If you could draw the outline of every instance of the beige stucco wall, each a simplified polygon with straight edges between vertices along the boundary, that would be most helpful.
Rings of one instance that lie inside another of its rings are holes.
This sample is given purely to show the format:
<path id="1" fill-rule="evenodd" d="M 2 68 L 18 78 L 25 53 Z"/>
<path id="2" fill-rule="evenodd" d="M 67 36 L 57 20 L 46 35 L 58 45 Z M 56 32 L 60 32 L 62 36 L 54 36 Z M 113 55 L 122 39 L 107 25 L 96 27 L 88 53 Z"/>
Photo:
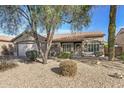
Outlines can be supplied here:
<path id="1" fill-rule="evenodd" d="M 22 35 L 24 36 L 21 36 L 14 41 L 14 43 L 23 41 L 34 40 L 34 39 L 31 35 L 25 34 Z"/>
<path id="2" fill-rule="evenodd" d="M 34 41 L 35 40 L 33 36 L 29 33 L 25 33 L 20 36 L 16 36 L 18 37 L 12 42 L 15 43 L 25 41 Z M 45 38 L 42 36 L 38 35 L 39 41 L 41 42 L 45 42 Z"/>
<path id="3" fill-rule="evenodd" d="M 104 37 L 97 37 L 93 38 L 86 38 L 86 40 L 93 40 L 104 41 Z"/>
<path id="4" fill-rule="evenodd" d="M 115 41 L 116 45 L 119 45 L 117 46 L 122 47 L 122 52 L 124 52 L 124 33 L 119 32 L 116 37 Z"/>

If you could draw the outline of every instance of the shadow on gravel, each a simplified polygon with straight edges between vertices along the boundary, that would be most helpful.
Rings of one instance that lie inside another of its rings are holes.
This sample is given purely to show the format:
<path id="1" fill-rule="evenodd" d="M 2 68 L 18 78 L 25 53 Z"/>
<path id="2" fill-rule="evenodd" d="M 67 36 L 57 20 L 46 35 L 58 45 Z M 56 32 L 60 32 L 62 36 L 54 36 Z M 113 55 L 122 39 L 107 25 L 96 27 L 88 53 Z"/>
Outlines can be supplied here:
<path id="1" fill-rule="evenodd" d="M 0 63 L 0 72 L 2 72 L 6 71 L 10 69 L 12 69 L 18 66 L 18 64 L 11 62 L 7 62 L 3 63 Z"/>
<path id="2" fill-rule="evenodd" d="M 108 76 L 118 79 L 122 79 L 124 77 L 114 75 L 113 73 L 113 75 L 109 74 L 108 75 Z"/>
<path id="3" fill-rule="evenodd" d="M 115 78 L 116 78 L 114 75 L 108 74 L 108 76 Z"/>
<path id="4" fill-rule="evenodd" d="M 59 75 L 61 75 L 61 69 L 59 67 L 55 67 L 50 70 Z"/>
<path id="5" fill-rule="evenodd" d="M 43 64 L 43 62 L 39 60 L 37 60 L 34 62 L 41 63 Z"/>
<path id="6" fill-rule="evenodd" d="M 43 62 L 39 60 L 32 61 L 26 58 L 18 58 L 19 62 L 27 64 L 31 64 L 38 63 L 42 63 L 43 65 Z"/>
<path id="7" fill-rule="evenodd" d="M 120 66 L 116 65 L 118 64 L 114 64 L 106 65 L 108 64 L 103 64 L 102 66 L 108 69 L 113 69 L 122 70 L 123 72 L 124 68 L 124 67 Z"/>
<path id="8" fill-rule="evenodd" d="M 28 60 L 26 59 L 19 59 L 18 58 L 19 62 L 27 64 L 33 64 L 35 62 L 33 61 Z"/>

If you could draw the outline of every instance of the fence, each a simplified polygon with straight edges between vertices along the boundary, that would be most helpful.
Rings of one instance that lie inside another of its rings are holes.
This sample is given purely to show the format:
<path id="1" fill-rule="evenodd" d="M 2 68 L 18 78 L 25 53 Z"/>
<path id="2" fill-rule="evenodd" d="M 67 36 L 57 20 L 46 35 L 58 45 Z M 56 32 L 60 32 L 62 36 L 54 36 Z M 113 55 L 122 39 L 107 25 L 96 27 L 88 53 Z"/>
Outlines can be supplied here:
<path id="1" fill-rule="evenodd" d="M 122 54 L 122 47 L 115 47 L 115 56 L 118 56 Z M 104 52 L 105 56 L 108 56 L 108 48 L 106 47 L 104 47 Z"/>

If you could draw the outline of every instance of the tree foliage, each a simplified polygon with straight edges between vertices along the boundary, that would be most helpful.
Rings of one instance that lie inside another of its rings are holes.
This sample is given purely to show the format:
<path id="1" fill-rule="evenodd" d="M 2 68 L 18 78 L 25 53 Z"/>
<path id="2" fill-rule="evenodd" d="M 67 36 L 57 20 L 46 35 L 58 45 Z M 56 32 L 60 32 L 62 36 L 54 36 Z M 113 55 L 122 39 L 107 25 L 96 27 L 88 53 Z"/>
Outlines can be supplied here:
<path id="1" fill-rule="evenodd" d="M 34 21 L 38 24 L 37 25 L 38 28 L 48 29 L 49 26 L 50 28 L 50 25 L 55 26 L 56 24 L 56 29 L 60 27 L 63 23 L 67 23 L 71 25 L 71 29 L 75 31 L 76 30 L 80 30 L 84 27 L 88 26 L 91 20 L 90 19 L 90 13 L 89 11 L 91 10 L 92 6 L 59 6 L 55 5 L 51 6 L 35 6 L 37 5 L 30 6 L 26 5 L 20 6 L 6 5 L 8 6 L 0 6 L 0 24 L 1 28 L 3 28 L 5 32 L 7 32 L 9 34 L 17 34 L 17 33 L 20 28 L 21 27 L 25 25 L 31 27 L 32 25 L 32 21 Z M 48 25 L 47 28 L 46 27 L 45 25 Z"/>
<path id="2" fill-rule="evenodd" d="M 88 26 L 91 20 L 90 19 L 90 11 L 92 7 L 92 6 L 56 6 L 55 5 L 49 6 L 38 6 L 34 5 L 32 6 L 27 5 L 23 6 L 0 6 L 0 13 L 1 17 L 0 20 L 1 28 L 4 28 L 4 32 L 6 32 L 10 34 L 15 34 L 20 31 L 19 29 L 24 26 L 30 28 L 32 32 L 36 42 L 39 50 L 43 58 L 44 63 L 47 59 L 48 53 L 51 47 L 53 36 L 54 34 L 58 29 L 62 25 L 66 23 L 71 25 L 71 29 L 74 31 L 76 31 L 80 30 L 84 27 Z M 41 48 L 40 47 L 39 41 L 37 36 L 38 30 L 39 28 L 40 30 L 40 32 L 45 31 L 47 36 L 46 48 L 46 52 L 44 53 L 43 53 Z"/>

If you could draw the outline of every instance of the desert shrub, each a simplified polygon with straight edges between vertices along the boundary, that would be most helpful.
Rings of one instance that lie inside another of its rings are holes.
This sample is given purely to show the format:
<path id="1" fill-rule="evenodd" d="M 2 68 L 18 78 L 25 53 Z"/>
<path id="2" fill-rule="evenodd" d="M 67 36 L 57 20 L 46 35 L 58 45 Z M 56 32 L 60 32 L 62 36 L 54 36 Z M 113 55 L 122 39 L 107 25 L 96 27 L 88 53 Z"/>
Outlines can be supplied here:
<path id="1" fill-rule="evenodd" d="M 1 46 L 2 49 L 1 54 L 5 56 L 5 55 L 9 55 L 9 51 L 6 45 Z"/>
<path id="2" fill-rule="evenodd" d="M 38 56 L 38 52 L 35 50 L 29 50 L 31 51 L 27 51 L 26 53 L 27 59 L 28 57 L 31 61 L 35 61 L 36 60 Z"/>
<path id="3" fill-rule="evenodd" d="M 65 58 L 63 59 L 71 58 L 72 57 L 72 53 L 68 52 L 64 52 L 60 53 L 61 54 L 57 57 L 60 58 Z"/>
<path id="4" fill-rule="evenodd" d="M 63 61 L 65 62 L 61 62 L 59 66 L 61 71 L 61 74 L 64 76 L 75 76 L 77 72 L 77 64 L 75 62 L 69 61 Z"/>
<path id="5" fill-rule="evenodd" d="M 3 71 L 13 68 L 17 66 L 17 64 L 10 62 L 0 62 L 0 71 Z"/>
<path id="6" fill-rule="evenodd" d="M 103 52 L 96 52 L 94 53 L 96 57 L 102 56 L 103 54 Z"/>

